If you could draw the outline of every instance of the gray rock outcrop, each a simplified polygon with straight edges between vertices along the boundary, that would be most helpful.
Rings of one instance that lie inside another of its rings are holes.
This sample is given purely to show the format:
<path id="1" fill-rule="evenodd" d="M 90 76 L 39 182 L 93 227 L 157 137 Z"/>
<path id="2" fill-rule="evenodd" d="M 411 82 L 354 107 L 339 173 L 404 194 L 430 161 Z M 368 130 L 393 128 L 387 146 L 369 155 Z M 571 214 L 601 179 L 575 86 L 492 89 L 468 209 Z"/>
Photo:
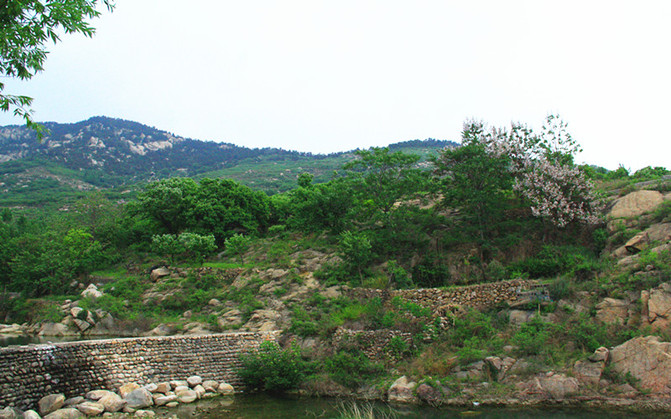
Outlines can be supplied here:
<path id="1" fill-rule="evenodd" d="M 661 342 L 658 336 L 646 336 L 632 339 L 610 350 L 610 364 L 614 371 L 623 375 L 628 373 L 639 380 L 639 387 L 655 393 L 671 394 L 671 342 Z"/>
<path id="2" fill-rule="evenodd" d="M 414 388 L 416 387 L 416 383 L 409 380 L 406 376 L 402 376 L 393 383 L 390 387 L 388 391 L 388 399 L 390 402 L 407 403 L 417 403 L 417 397 L 413 393 Z"/>

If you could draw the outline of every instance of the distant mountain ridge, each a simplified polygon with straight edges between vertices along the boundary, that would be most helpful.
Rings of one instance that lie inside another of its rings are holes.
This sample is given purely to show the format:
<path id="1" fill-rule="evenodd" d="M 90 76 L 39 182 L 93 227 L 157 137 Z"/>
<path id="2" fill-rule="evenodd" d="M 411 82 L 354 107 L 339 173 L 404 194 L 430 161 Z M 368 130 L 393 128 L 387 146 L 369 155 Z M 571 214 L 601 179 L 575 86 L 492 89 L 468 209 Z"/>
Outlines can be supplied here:
<path id="1" fill-rule="evenodd" d="M 74 178 L 80 189 L 95 188 L 107 188 L 175 176 L 207 177 L 230 177 L 254 187 L 273 193 L 288 189 L 294 185 L 298 170 L 313 173 L 317 181 L 324 181 L 345 162 L 351 159 L 353 151 L 325 155 L 271 148 L 249 148 L 230 144 L 186 138 L 136 122 L 101 116 L 70 124 L 44 123 L 50 132 L 39 142 L 35 133 L 24 126 L 0 126 L 0 183 L 7 189 L 13 185 L 25 189 L 28 176 L 38 168 L 41 178 L 54 182 L 67 178 Z M 389 145 L 391 150 L 416 152 L 424 156 L 437 149 L 458 145 L 450 141 L 430 139 L 408 141 Z M 11 176 L 22 174 L 21 181 Z"/>

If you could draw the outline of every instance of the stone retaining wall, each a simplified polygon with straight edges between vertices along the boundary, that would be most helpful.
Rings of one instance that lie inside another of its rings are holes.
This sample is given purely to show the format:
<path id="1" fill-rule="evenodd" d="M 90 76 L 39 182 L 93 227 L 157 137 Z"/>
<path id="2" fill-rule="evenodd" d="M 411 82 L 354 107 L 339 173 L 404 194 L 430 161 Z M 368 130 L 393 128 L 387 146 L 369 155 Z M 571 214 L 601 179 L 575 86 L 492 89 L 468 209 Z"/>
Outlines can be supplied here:
<path id="1" fill-rule="evenodd" d="M 85 341 L 5 348 L 0 349 L 0 406 L 11 406 L 24 409 L 33 408 L 41 397 L 53 393 L 64 393 L 67 397 L 80 396 L 93 389 L 115 390 L 125 383 L 134 382 L 142 385 L 147 383 L 183 379 L 192 375 L 199 375 L 205 380 L 225 381 L 235 386 L 242 384 L 237 372 L 240 366 L 239 353 L 256 347 L 265 340 L 275 340 L 279 338 L 280 331 L 266 332 L 234 333 L 213 335 L 134 338 Z"/>
<path id="2" fill-rule="evenodd" d="M 513 305 L 526 301 L 530 301 L 536 294 L 543 296 L 542 287 L 537 280 L 514 280 L 443 289 L 437 288 L 398 290 L 352 289 L 353 297 L 367 299 L 378 297 L 386 302 L 395 297 L 400 297 L 407 301 L 429 308 L 435 316 L 444 316 L 446 311 L 451 311 L 452 307 L 469 307 L 479 309 L 493 307 L 501 303 L 506 303 Z"/>
<path id="3" fill-rule="evenodd" d="M 333 336 L 333 346 L 338 349 L 342 349 L 348 347 L 353 347 L 358 349 L 371 360 L 381 360 L 387 358 L 394 358 L 397 354 L 393 354 L 394 348 L 390 348 L 390 343 L 394 338 L 398 338 L 406 344 L 407 349 L 411 349 L 413 344 L 411 333 L 407 333 L 396 330 L 385 329 L 373 330 L 356 330 L 346 329 L 339 327 L 335 332 Z"/>

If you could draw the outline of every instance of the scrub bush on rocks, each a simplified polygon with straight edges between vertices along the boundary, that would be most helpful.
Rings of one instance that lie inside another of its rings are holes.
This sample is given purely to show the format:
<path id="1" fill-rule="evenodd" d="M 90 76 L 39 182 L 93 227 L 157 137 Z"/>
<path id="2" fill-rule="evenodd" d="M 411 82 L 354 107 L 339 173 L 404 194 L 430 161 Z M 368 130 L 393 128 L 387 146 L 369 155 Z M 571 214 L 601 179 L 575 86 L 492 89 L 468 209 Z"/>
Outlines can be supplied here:
<path id="1" fill-rule="evenodd" d="M 306 375 L 309 368 L 308 364 L 302 360 L 298 348 L 294 346 L 283 350 L 276 342 L 267 341 L 262 343 L 257 350 L 241 355 L 242 367 L 240 371 L 241 378 L 250 389 L 272 392 L 280 392 L 296 388 Z"/>

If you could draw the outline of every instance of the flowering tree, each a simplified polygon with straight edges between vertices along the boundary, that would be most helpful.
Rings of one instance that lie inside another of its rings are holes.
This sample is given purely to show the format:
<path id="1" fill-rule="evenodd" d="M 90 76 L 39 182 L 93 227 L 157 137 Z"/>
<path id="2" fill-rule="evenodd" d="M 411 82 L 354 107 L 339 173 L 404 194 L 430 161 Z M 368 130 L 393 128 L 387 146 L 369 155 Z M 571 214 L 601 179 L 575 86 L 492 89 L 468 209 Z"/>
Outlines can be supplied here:
<path id="1" fill-rule="evenodd" d="M 529 202 L 533 215 L 547 220 L 558 227 L 564 227 L 573 222 L 588 224 L 598 224 L 602 204 L 593 193 L 593 186 L 583 173 L 574 163 L 574 156 L 582 150 L 567 130 L 567 124 L 556 115 L 549 115 L 539 134 L 534 133 L 532 129 L 520 124 L 513 124 L 509 130 L 498 128 L 487 128 L 481 122 L 470 121 L 465 124 L 463 138 L 464 145 L 482 144 L 490 155 L 498 157 L 505 156 L 509 160 L 508 171 L 513 175 L 513 190 L 521 197 Z"/>

